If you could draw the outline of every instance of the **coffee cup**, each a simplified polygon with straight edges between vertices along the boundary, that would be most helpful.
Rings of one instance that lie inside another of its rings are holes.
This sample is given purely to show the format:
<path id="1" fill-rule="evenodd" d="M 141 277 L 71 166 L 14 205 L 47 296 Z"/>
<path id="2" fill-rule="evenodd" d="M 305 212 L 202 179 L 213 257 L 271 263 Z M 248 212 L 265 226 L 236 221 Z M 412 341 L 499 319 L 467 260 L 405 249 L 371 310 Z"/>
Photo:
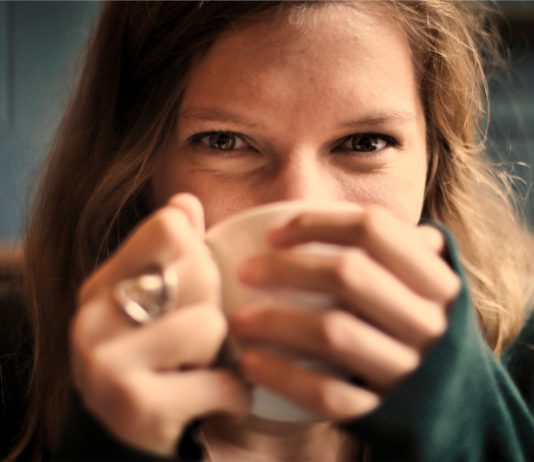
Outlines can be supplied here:
<path id="1" fill-rule="evenodd" d="M 241 282 L 238 276 L 238 269 L 244 260 L 271 249 L 266 238 L 267 230 L 287 222 L 302 212 L 311 211 L 331 211 L 336 210 L 355 211 L 359 210 L 357 205 L 346 202 L 287 201 L 271 203 L 239 212 L 217 223 L 206 232 L 206 242 L 220 271 L 222 286 L 221 302 L 224 313 L 228 316 L 235 310 L 246 305 L 261 304 L 275 304 L 299 306 L 315 309 L 327 309 L 334 306 L 335 300 L 330 296 L 322 294 L 297 290 L 280 289 L 274 290 L 262 290 L 248 286 Z M 266 419 L 284 421 L 314 421 L 320 418 L 292 402 L 261 386 L 255 386 L 253 390 L 253 414 Z M 342 247 L 321 243 L 312 243 L 298 246 L 297 252 L 329 254 L 341 252 Z M 312 369 L 326 371 L 339 375 L 340 371 L 333 366 L 320 361 L 312 361 L 299 358 L 298 362 Z M 227 354 L 235 359 L 247 345 L 237 342 L 230 334 L 225 350 Z"/>

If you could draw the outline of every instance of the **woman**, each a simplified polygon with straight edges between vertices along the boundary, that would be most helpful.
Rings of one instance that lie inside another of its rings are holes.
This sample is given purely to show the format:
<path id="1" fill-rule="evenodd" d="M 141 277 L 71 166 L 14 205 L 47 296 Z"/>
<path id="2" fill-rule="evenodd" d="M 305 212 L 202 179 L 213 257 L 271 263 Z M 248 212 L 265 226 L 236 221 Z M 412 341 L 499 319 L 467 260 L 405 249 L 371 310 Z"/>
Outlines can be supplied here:
<path id="1" fill-rule="evenodd" d="M 444 1 L 400 2 L 338 3 L 121 3 L 105 5 L 89 47 L 80 82 L 61 126 L 29 229 L 26 254 L 28 291 L 35 342 L 29 414 L 25 432 L 10 458 L 42 457 L 103 459 L 306 460 L 522 460 L 533 455 L 532 354 L 519 335 L 526 335 L 530 240 L 515 217 L 508 192 L 497 180 L 483 154 L 480 134 L 486 89 L 479 44 L 491 44 L 483 17 L 469 5 Z M 362 213 L 309 213 L 270 234 L 273 251 L 246 262 L 240 276 L 251 286 L 302 288 L 330 294 L 340 306 L 323 314 L 275 306 L 247 308 L 226 321 L 217 304 L 219 274 L 202 239 L 205 228 L 238 211 L 277 200 L 342 200 L 360 204 Z M 118 283 L 154 268 L 177 267 L 180 291 L 174 309 L 143 327 L 135 326 L 123 313 L 113 295 Z M 308 370 L 261 348 L 251 349 L 240 359 L 238 375 L 216 365 L 216 358 L 229 330 L 238 337 L 334 362 L 356 379 L 344 380 Z M 283 424 L 251 417 L 249 387 L 244 379 L 273 389 L 323 418 L 319 423 Z M 293 245 L 312 240 L 344 246 L 342 257 L 308 260 L 291 255 Z M 76 390 L 66 425 L 69 384 Z M 498 359 L 506 352 L 508 371 Z M 444 226 L 456 237 L 459 251 Z"/>

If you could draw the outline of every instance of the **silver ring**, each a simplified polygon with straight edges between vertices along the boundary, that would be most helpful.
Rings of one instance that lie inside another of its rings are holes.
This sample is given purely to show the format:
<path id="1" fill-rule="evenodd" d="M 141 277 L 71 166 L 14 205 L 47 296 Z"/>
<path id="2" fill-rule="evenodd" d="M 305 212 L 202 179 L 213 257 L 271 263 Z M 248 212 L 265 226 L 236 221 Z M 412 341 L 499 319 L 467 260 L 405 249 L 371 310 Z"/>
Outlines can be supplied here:
<path id="1" fill-rule="evenodd" d="M 170 309 L 176 301 L 178 285 L 178 280 L 176 270 L 172 267 L 168 266 L 158 271 L 145 273 L 135 278 L 123 280 L 116 285 L 114 292 L 115 298 L 122 310 L 131 320 L 137 324 L 145 324 L 160 316 Z"/>

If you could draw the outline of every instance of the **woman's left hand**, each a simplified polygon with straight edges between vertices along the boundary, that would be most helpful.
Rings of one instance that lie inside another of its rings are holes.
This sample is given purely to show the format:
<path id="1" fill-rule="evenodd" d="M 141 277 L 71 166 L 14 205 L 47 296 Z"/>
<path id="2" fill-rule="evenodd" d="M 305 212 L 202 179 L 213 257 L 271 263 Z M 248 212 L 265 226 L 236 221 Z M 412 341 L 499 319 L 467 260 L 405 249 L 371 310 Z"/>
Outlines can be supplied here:
<path id="1" fill-rule="evenodd" d="M 448 308 L 459 293 L 461 282 L 442 257 L 445 245 L 443 236 L 436 228 L 429 226 L 413 226 L 401 222 L 386 211 L 378 208 L 369 208 L 354 212 L 304 212 L 282 227 L 272 230 L 268 236 L 274 250 L 249 260 L 242 266 L 240 276 L 245 283 L 260 288 L 294 288 L 329 294 L 338 302 L 337 308 L 320 310 L 291 306 L 252 306 L 237 310 L 230 319 L 231 330 L 241 339 L 254 341 L 278 349 L 292 351 L 338 365 L 350 376 L 360 377 L 367 386 L 358 386 L 333 375 L 311 370 L 295 362 L 257 347 L 247 349 L 240 361 L 242 372 L 254 382 L 265 386 L 319 415 L 334 420 L 344 420 L 358 417 L 376 408 L 384 395 L 419 366 L 425 351 L 446 331 Z M 338 245 L 344 250 L 334 255 L 313 255 L 295 252 L 293 246 L 310 242 L 319 242 Z"/>

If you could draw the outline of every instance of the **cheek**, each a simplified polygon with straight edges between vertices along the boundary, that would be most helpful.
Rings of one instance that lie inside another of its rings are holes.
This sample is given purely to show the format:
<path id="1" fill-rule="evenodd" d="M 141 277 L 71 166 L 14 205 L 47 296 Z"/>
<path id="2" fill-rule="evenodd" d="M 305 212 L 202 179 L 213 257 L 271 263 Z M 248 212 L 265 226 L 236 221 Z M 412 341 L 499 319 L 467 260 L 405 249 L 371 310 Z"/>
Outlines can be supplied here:
<path id="1" fill-rule="evenodd" d="M 167 168 L 163 168 L 161 164 L 157 165 L 151 178 L 151 189 L 155 207 L 162 207 L 174 193 L 182 192 L 179 188 L 180 180 L 178 179 L 176 174 L 173 174 L 173 169 Z"/>
<path id="2" fill-rule="evenodd" d="M 159 161 L 154 170 L 151 180 L 151 187 L 156 207 L 159 207 L 163 205 L 168 201 L 170 197 L 177 193 L 188 192 L 198 196 L 198 194 L 195 190 L 195 181 L 191 181 L 192 177 L 189 172 L 184 169 L 179 160 L 170 156 L 166 156 Z"/>
<path id="3" fill-rule="evenodd" d="M 403 174 L 397 179 L 395 187 L 391 189 L 395 192 L 395 198 L 391 198 L 396 202 L 396 211 L 399 218 L 408 223 L 415 224 L 419 223 L 421 216 L 424 203 L 427 167 L 426 159 L 418 165 L 414 165 L 410 168 L 406 169 Z"/>
<path id="4" fill-rule="evenodd" d="M 380 181 L 376 181 L 369 185 L 359 183 L 358 187 L 352 187 L 350 192 L 346 195 L 345 200 L 359 204 L 363 206 L 379 206 L 388 210 L 400 220 L 407 223 L 416 225 L 420 220 L 423 205 L 424 191 L 402 183 L 398 183 L 391 179 L 384 179 Z"/>
<path id="5" fill-rule="evenodd" d="M 413 187 L 419 185 L 407 185 L 398 189 L 397 198 L 392 208 L 395 215 L 401 220 L 407 223 L 415 225 L 418 224 L 421 218 L 424 200 L 424 182 L 422 187 Z"/>
<path id="6" fill-rule="evenodd" d="M 151 181 L 152 192 L 155 206 L 159 207 L 166 203 L 172 195 L 183 192 L 191 193 L 199 199 L 203 206 L 204 210 L 206 227 L 208 228 L 220 220 L 237 212 L 255 205 L 249 201 L 250 195 L 245 194 L 243 190 L 236 188 L 234 182 L 219 181 L 209 174 L 186 169 L 171 162 L 158 167 L 155 171 Z"/>
<path id="7" fill-rule="evenodd" d="M 230 180 L 222 180 L 209 177 L 205 177 L 192 184 L 188 191 L 194 193 L 199 199 L 203 205 L 205 214 L 205 220 L 207 228 L 224 219 L 241 211 L 261 205 L 270 201 L 257 194 L 257 190 L 261 188 L 261 184 L 252 184 L 248 181 Z"/>
<path id="8" fill-rule="evenodd" d="M 419 223 L 424 203 L 426 176 L 426 160 L 421 162 L 392 166 L 379 173 L 367 176 L 348 176 L 344 178 L 343 185 L 345 200 L 369 206 L 374 205 L 382 207 L 390 211 L 403 222 L 415 225 Z"/>

